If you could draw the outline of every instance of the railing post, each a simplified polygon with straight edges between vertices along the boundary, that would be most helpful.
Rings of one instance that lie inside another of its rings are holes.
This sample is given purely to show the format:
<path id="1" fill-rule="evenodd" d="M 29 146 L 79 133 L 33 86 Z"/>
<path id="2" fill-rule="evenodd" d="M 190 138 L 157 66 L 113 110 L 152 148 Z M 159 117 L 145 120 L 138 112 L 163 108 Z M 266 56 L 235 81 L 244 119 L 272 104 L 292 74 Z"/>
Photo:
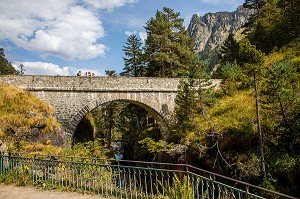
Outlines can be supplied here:
<path id="1" fill-rule="evenodd" d="M 9 168 L 5 168 L 5 171 L 7 171 L 7 170 L 12 168 L 11 156 L 11 152 L 9 151 L 7 151 L 7 167 Z"/>
<path id="2" fill-rule="evenodd" d="M 118 182 L 116 183 L 118 183 L 117 187 L 119 188 L 120 194 L 121 199 L 122 197 L 122 182 L 121 178 L 120 163 L 118 159 L 117 161 L 118 175 Z"/>
<path id="3" fill-rule="evenodd" d="M 188 198 L 190 198 L 189 184 L 189 171 L 188 166 L 189 165 L 185 164 L 186 170 L 186 176 L 187 186 Z"/>
<path id="4" fill-rule="evenodd" d="M 249 197 L 249 186 L 246 186 L 246 199 L 250 198 Z"/>
<path id="5" fill-rule="evenodd" d="M 37 178 L 36 177 L 36 171 L 34 171 L 35 167 L 36 154 L 35 153 L 33 159 L 32 163 L 31 170 L 33 182 L 34 183 Z"/>
<path id="6" fill-rule="evenodd" d="M 3 156 L 4 152 L 0 151 L 0 173 L 5 173 L 3 172 L 4 168 L 3 161 L 4 163 L 3 158 Z"/>

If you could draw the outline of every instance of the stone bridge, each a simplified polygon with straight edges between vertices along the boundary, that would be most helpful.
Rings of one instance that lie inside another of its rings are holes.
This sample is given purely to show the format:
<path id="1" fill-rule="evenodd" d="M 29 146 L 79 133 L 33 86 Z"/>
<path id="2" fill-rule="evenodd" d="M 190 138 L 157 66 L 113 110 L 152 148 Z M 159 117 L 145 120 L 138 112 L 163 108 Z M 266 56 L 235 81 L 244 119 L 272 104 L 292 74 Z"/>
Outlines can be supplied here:
<path id="1" fill-rule="evenodd" d="M 163 133 L 167 132 L 167 127 L 165 120 L 174 110 L 176 96 L 179 79 L 175 78 L 149 78 L 143 77 L 139 78 L 127 77 L 91 77 L 83 76 L 79 77 L 69 76 L 21 76 L 9 75 L 7 76 L 0 76 L 0 81 L 19 88 L 24 89 L 53 106 L 55 110 L 55 116 L 62 125 L 68 136 L 72 138 L 77 127 L 82 118 L 89 112 L 100 106 L 113 101 L 127 101 L 140 106 L 149 111 L 158 122 Z M 217 83 L 219 80 L 212 80 Z"/>

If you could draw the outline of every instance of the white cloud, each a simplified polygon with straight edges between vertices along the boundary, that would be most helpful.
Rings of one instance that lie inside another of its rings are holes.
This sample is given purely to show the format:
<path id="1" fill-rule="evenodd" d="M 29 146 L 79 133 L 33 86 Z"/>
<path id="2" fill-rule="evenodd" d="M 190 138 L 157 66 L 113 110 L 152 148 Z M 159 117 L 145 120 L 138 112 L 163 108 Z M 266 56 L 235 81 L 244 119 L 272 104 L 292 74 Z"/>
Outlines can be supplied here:
<path id="1" fill-rule="evenodd" d="M 90 59 L 105 55 L 108 47 L 98 41 L 105 36 L 105 32 L 97 10 L 98 9 L 106 9 L 110 10 L 114 8 L 137 2 L 137 0 L 52 0 L 1 0 L 0 9 L 0 40 L 9 40 L 19 47 L 39 53 L 42 57 L 53 56 L 69 60 L 79 59 L 81 60 Z"/>
<path id="2" fill-rule="evenodd" d="M 81 71 L 83 76 L 86 72 L 94 73 L 96 77 L 97 76 L 104 76 L 104 72 L 100 70 L 96 70 L 90 69 L 84 67 L 64 66 L 62 67 L 58 65 L 52 63 L 40 62 L 13 62 L 12 65 L 18 70 L 20 70 L 19 66 L 23 63 L 25 71 L 24 74 L 27 75 L 51 75 L 70 76 L 70 75 L 75 76 L 79 70 L 80 71 Z"/>
<path id="3" fill-rule="evenodd" d="M 145 41 L 147 37 L 147 33 L 145 32 L 139 32 L 139 36 L 140 36 L 142 42 L 145 43 Z"/>
<path id="4" fill-rule="evenodd" d="M 125 35 L 129 36 L 134 35 L 136 35 L 136 31 L 125 31 Z"/>
<path id="5" fill-rule="evenodd" d="M 25 71 L 24 74 L 29 75 L 61 75 L 63 76 L 70 75 L 69 68 L 68 66 L 61 67 L 55 64 L 50 63 L 38 62 L 12 62 L 13 66 L 18 70 L 19 70 L 18 66 L 23 63 Z"/>
<path id="6" fill-rule="evenodd" d="M 117 7 L 120 7 L 126 5 L 124 4 L 134 3 L 138 1 L 139 0 L 85 0 L 83 1 L 90 5 L 98 9 L 104 9 L 111 10 Z"/>
<path id="7" fill-rule="evenodd" d="M 45 56 L 54 55 L 66 59 L 80 59 L 82 60 L 87 59 L 94 58 L 98 56 L 104 56 L 107 47 L 102 44 L 96 44 L 97 39 L 104 37 L 104 30 L 101 23 L 94 14 L 87 10 L 81 7 L 75 6 L 77 7 L 71 7 L 68 13 L 63 14 L 60 18 L 56 19 L 55 22 L 49 22 L 48 26 L 44 29 L 37 30 L 34 35 L 33 39 L 27 38 L 24 39 L 20 38 L 15 42 L 19 45 L 28 50 L 32 50 L 40 53 Z"/>

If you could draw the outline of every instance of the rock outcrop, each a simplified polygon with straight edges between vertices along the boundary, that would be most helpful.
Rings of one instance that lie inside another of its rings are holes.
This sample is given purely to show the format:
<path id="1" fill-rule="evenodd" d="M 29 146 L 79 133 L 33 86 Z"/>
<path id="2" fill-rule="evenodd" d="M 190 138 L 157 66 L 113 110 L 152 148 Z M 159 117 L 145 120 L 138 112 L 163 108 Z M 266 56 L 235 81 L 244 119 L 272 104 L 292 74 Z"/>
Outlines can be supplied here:
<path id="1" fill-rule="evenodd" d="M 194 14 L 191 19 L 188 29 L 189 36 L 195 41 L 194 50 L 195 52 L 210 51 L 214 50 L 217 47 L 222 44 L 229 34 L 230 33 L 236 34 L 241 28 L 248 20 L 251 13 L 250 11 L 242 7 L 244 6 L 239 6 L 236 11 L 232 12 L 226 12 L 208 13 L 203 16 L 201 16 Z"/>
<path id="2" fill-rule="evenodd" d="M 189 36 L 194 40 L 194 45 L 193 50 L 199 54 L 202 60 L 206 61 L 208 65 L 206 69 L 210 72 L 214 71 L 218 62 L 218 58 L 220 53 L 219 50 L 223 43 L 230 33 L 238 35 L 242 32 L 242 27 L 248 20 L 252 12 L 242 7 L 244 6 L 239 6 L 236 11 L 232 12 L 226 12 L 208 13 L 203 16 L 201 16 L 194 14 L 190 22 L 188 29 Z M 235 38 L 238 40 L 241 38 L 239 36 Z"/>

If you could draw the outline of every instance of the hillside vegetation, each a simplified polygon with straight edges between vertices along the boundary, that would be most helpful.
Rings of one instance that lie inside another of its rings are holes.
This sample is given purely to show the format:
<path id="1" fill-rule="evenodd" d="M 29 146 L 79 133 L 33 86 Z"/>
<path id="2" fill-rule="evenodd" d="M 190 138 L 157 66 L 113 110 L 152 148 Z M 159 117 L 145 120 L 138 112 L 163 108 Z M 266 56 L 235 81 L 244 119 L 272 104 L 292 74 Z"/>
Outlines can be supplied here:
<path id="1" fill-rule="evenodd" d="M 175 111 L 174 116 L 169 122 L 171 133 L 165 142 L 147 138 L 134 145 L 135 150 L 146 148 L 157 157 L 170 157 L 159 161 L 184 162 L 269 188 L 296 196 L 300 196 L 299 188 L 300 180 L 300 47 L 300 0 L 287 1 L 283 0 L 245 0 L 244 7 L 251 10 L 253 14 L 244 28 L 243 36 L 239 36 L 240 41 L 236 41 L 235 35 L 230 34 L 221 48 L 220 66 L 214 75 L 222 79 L 221 89 L 216 91 L 212 89 L 204 89 L 198 85 L 204 86 L 209 84 L 210 75 L 205 73 L 207 67 L 203 61 L 191 56 L 192 62 L 179 64 L 175 70 L 180 71 L 175 77 L 184 77 L 179 86 L 179 91 L 175 101 Z M 164 77 L 173 77 L 172 72 L 168 73 L 164 71 L 172 71 L 176 62 L 172 57 L 179 57 L 180 53 L 168 49 L 164 51 L 155 46 L 157 38 L 170 38 L 168 45 L 172 43 L 172 33 L 177 35 L 179 31 L 172 32 L 172 28 L 163 31 L 159 31 L 163 25 L 171 22 L 170 16 L 174 16 L 173 10 L 163 9 L 168 12 L 157 12 L 154 18 L 151 18 L 147 24 L 151 28 L 157 28 L 155 32 L 147 31 L 147 42 L 153 52 L 158 51 L 161 57 L 167 58 L 163 68 L 151 68 L 154 72 L 149 70 L 147 65 L 164 59 L 156 59 L 146 52 L 142 55 L 142 50 L 134 48 L 139 41 L 134 42 L 129 39 L 124 50 L 126 57 L 125 63 L 133 68 L 125 67 L 123 74 L 130 73 L 131 69 L 138 66 L 140 71 L 144 72 L 145 76 L 159 76 L 160 71 L 165 73 Z M 136 120 L 141 121 L 144 117 L 136 114 Z M 134 61 L 136 57 L 140 57 L 138 65 Z M 160 20 L 162 15 L 164 20 Z M 170 56 L 170 52 L 175 54 Z"/>
<path id="2" fill-rule="evenodd" d="M 47 134 L 60 131 L 60 125 L 53 116 L 54 111 L 47 103 L 43 102 L 34 96 L 23 90 L 3 84 L 0 84 L 0 124 L 1 122 L 0 131 L 0 138 L 4 141 L 9 144 L 9 150 L 18 150 L 31 134 L 33 129 L 38 129 L 38 133 Z"/>
<path id="3" fill-rule="evenodd" d="M 0 83 L 0 139 L 6 143 L 9 150 L 13 152 L 22 152 L 38 154 L 49 154 L 69 156 L 94 157 L 105 158 L 107 151 L 102 144 L 103 142 L 99 139 L 97 139 L 93 142 L 80 143 L 74 144 L 71 149 L 69 143 L 64 143 L 60 141 L 65 139 L 60 125 L 53 116 L 54 110 L 49 104 L 40 100 L 26 91 Z"/>

